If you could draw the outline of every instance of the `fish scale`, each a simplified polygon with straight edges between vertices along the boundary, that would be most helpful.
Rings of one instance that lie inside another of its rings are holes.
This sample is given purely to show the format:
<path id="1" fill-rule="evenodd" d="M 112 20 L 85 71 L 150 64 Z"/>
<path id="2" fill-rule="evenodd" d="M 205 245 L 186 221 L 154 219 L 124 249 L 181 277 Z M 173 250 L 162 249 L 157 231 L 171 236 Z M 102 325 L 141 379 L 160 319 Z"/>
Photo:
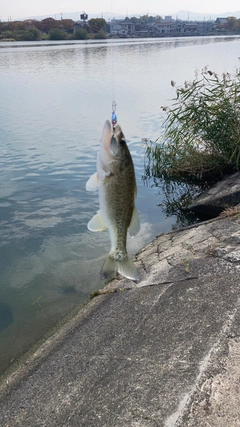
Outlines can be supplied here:
<path id="1" fill-rule="evenodd" d="M 139 274 L 136 267 L 128 255 L 126 247 L 127 239 L 127 230 L 133 236 L 139 231 L 140 225 L 139 217 L 136 209 L 134 205 L 134 201 L 136 196 L 136 182 L 133 162 L 121 128 L 118 124 L 112 129 L 109 121 L 106 121 L 103 130 L 100 148 L 97 163 L 97 172 L 88 181 L 86 185 L 87 190 L 94 190 L 98 188 L 99 192 L 99 197 L 100 211 L 89 221 L 88 226 L 89 230 L 94 231 L 100 231 L 108 228 L 111 242 L 111 250 L 103 265 L 101 272 L 101 278 L 107 278 L 117 272 L 132 280 L 139 280 Z"/>

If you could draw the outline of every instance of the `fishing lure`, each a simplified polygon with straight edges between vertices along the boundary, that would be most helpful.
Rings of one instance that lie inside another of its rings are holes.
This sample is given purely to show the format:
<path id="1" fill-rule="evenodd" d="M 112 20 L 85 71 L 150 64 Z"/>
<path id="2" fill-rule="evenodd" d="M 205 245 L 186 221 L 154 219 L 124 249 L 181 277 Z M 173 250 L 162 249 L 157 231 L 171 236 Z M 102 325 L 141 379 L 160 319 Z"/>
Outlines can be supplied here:
<path id="1" fill-rule="evenodd" d="M 117 106 L 116 101 L 113 101 L 112 104 L 112 121 L 111 119 L 113 128 L 114 129 L 117 123 L 116 107 Z"/>

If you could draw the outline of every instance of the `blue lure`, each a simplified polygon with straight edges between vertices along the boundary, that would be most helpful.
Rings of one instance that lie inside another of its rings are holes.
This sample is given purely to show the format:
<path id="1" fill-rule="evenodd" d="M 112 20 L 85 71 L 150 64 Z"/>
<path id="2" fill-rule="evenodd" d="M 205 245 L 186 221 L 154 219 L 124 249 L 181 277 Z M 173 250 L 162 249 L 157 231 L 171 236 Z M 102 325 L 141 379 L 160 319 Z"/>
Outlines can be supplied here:
<path id="1" fill-rule="evenodd" d="M 116 109 L 116 101 L 113 101 L 112 104 L 112 125 L 114 128 L 117 123 L 117 116 L 115 111 Z"/>

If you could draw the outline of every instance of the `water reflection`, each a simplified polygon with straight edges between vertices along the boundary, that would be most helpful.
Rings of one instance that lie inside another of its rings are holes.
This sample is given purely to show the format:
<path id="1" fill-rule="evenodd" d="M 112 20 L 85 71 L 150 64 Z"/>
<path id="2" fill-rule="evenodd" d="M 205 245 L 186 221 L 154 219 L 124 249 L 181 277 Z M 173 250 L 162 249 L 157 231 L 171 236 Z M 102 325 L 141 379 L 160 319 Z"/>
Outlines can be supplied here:
<path id="1" fill-rule="evenodd" d="M 65 41 L 48 41 L 50 40 L 36 42 L 32 41 L 6 42 L 0 42 L 0 48 L 9 49 L 15 48 L 20 49 L 39 48 L 52 49 L 56 50 L 61 49 L 77 48 L 79 49 L 106 46 L 112 45 L 116 46 L 127 45 L 127 46 L 144 44 L 145 45 L 153 45 L 153 44 L 169 46 L 194 45 L 224 42 L 230 42 L 234 40 L 238 40 L 240 36 L 231 36 L 199 36 L 175 37 L 153 38 L 144 38 L 122 39 L 91 40 L 77 41 L 79 40 Z"/>
<path id="2" fill-rule="evenodd" d="M 145 174 L 142 178 L 145 185 L 152 188 L 157 188 L 157 193 L 156 193 L 160 200 L 158 204 L 165 212 L 168 217 L 176 216 L 176 223 L 171 227 L 175 230 L 210 218 L 207 216 L 193 212 L 188 209 L 189 205 L 204 191 L 208 188 L 208 185 L 188 182 L 183 180 L 167 180 L 167 179 L 154 176 L 150 173 L 149 175 L 149 169 L 145 169 Z"/>

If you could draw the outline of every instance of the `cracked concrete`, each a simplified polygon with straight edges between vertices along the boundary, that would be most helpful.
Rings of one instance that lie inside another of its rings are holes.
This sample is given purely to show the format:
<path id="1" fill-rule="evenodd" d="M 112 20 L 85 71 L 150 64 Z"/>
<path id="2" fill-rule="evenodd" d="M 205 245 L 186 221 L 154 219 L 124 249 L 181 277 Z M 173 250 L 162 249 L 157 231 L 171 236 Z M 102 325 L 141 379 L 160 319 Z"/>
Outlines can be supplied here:
<path id="1" fill-rule="evenodd" d="M 77 315 L 21 365 L 17 371 L 7 377 L 0 386 L 0 427 L 30 426 L 73 427 L 127 427 L 239 427 L 240 413 L 240 310 L 240 213 L 233 216 L 213 220 L 181 230 L 161 235 L 137 254 L 135 261 L 141 271 L 142 279 L 138 284 L 123 278 L 112 281 L 104 288 Z"/>

